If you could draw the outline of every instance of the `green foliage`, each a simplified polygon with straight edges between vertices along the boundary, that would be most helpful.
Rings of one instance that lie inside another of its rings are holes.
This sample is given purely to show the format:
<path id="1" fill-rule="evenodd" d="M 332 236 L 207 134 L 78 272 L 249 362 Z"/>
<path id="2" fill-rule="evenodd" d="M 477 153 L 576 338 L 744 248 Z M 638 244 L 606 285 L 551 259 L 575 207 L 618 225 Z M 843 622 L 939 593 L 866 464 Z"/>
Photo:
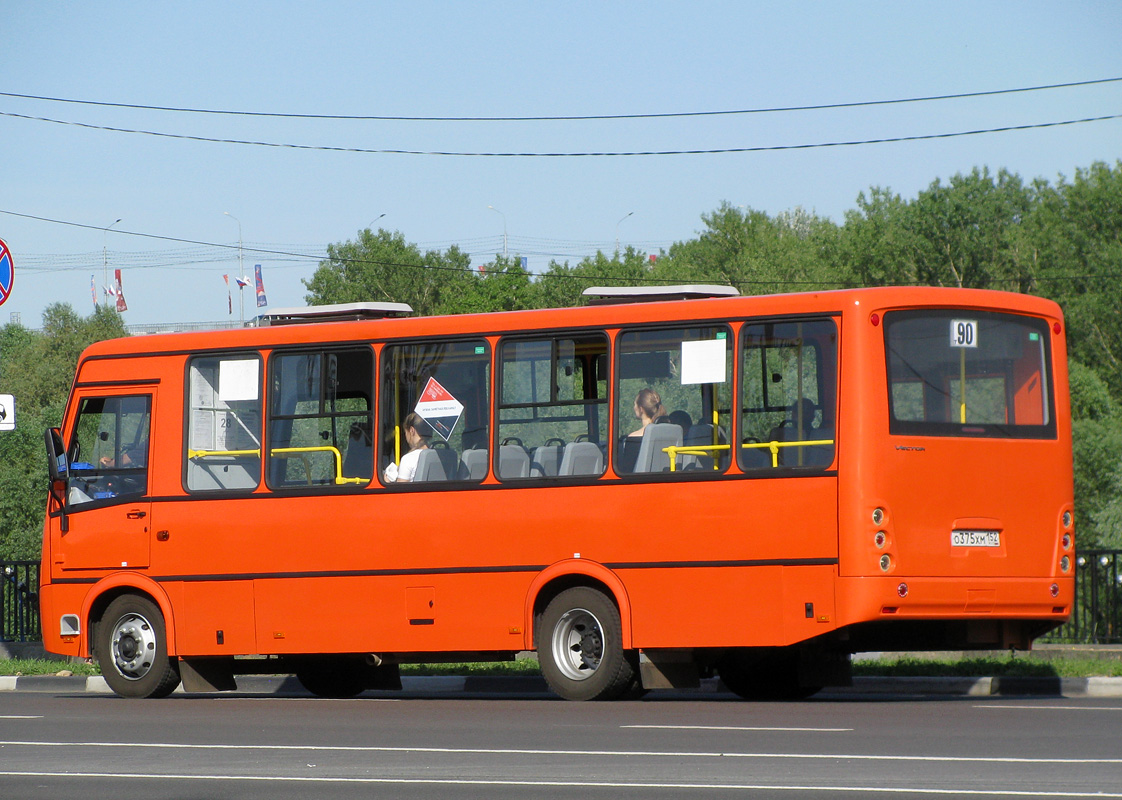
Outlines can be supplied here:
<path id="1" fill-rule="evenodd" d="M 856 660 L 853 664 L 853 675 L 903 677 L 1090 677 L 1095 676 L 1122 677 L 1122 660 L 1072 657 L 1062 655 L 1042 657 L 1029 653 L 1009 658 L 969 657 L 959 660 L 910 657 Z"/>
<path id="2" fill-rule="evenodd" d="M 368 229 L 361 232 L 358 240 L 328 246 L 328 259 L 321 262 L 311 279 L 303 281 L 309 292 L 305 299 L 310 304 L 321 304 L 384 301 L 409 303 L 418 315 L 438 314 L 446 293 L 456 297 L 464 292 L 463 284 L 473 278 L 470 271 L 470 256 L 454 246 L 444 252 L 434 251 L 421 252 L 417 246 L 406 242 L 402 234 L 381 229 L 375 234 Z"/>
<path id="3" fill-rule="evenodd" d="M 1070 355 L 1095 370 L 1106 383 L 1114 399 L 1122 398 L 1122 306 L 1119 302 L 1119 279 L 1122 274 L 1122 160 L 1112 168 L 1101 161 L 1086 169 L 1079 169 L 1070 183 L 1062 177 L 1054 187 L 1039 180 L 1034 186 L 1035 204 L 1025 220 L 1025 258 L 1033 261 L 1040 290 L 1064 306 Z"/>
<path id="4" fill-rule="evenodd" d="M 1018 227 L 1031 206 L 1032 194 L 1017 176 L 1000 169 L 995 179 L 987 169 L 975 169 L 968 175 L 957 174 L 945 185 L 938 179 L 909 203 L 887 189 L 873 187 L 868 195 L 861 193 L 857 199 L 858 209 L 847 213 L 840 249 L 858 283 L 862 285 L 927 285 L 1026 290 L 1031 282 L 1025 271 L 1026 262 L 1018 257 Z"/>
<path id="5" fill-rule="evenodd" d="M 658 277 L 682 283 L 707 283 L 736 286 L 742 293 L 753 294 L 838 287 L 848 276 L 838 270 L 836 251 L 838 230 L 835 225 L 800 208 L 771 217 L 761 211 L 743 210 L 724 202 L 714 213 L 701 216 L 706 228 L 698 239 L 673 245 L 666 257 L 658 261 L 656 271 Z"/>
<path id="6" fill-rule="evenodd" d="M 67 672 L 79 676 L 89 676 L 101 674 L 97 664 L 87 663 L 69 663 L 62 661 L 50 659 L 1 659 L 0 664 L 0 675 L 10 676 L 55 675 Z"/>
<path id="7" fill-rule="evenodd" d="M 79 317 L 68 304 L 53 304 L 44 311 L 42 332 L 33 332 L 13 323 L 0 328 L 0 388 L 16 397 L 17 427 L 15 431 L 0 433 L 0 543 L 0 560 L 37 559 L 39 554 L 47 485 L 46 459 L 42 437 L 45 428 L 59 425 L 79 355 L 84 348 L 95 341 L 127 335 L 119 315 L 107 307 L 101 306 L 89 317 Z"/>
<path id="8" fill-rule="evenodd" d="M 1075 491 L 1076 507 L 1079 513 L 1079 543 L 1081 547 L 1122 547 L 1122 407 L 1111 395 L 1106 383 L 1098 373 L 1073 359 L 1069 362 L 1071 403 L 1073 422 L 1073 455 L 1075 471 Z"/>

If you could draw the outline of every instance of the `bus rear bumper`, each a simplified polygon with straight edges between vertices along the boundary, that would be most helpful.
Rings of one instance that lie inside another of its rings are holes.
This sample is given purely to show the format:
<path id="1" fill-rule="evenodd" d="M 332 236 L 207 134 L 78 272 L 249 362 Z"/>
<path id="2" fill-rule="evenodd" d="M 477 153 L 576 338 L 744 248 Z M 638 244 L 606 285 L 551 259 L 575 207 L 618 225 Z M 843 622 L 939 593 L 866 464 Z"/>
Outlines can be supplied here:
<path id="1" fill-rule="evenodd" d="M 1032 639 L 1065 622 L 1070 616 L 1074 601 L 1074 578 L 957 578 L 909 577 L 896 575 L 885 577 L 843 578 L 838 581 L 838 626 L 847 633 L 853 651 L 884 649 L 907 650 L 969 649 L 1029 649 Z"/>

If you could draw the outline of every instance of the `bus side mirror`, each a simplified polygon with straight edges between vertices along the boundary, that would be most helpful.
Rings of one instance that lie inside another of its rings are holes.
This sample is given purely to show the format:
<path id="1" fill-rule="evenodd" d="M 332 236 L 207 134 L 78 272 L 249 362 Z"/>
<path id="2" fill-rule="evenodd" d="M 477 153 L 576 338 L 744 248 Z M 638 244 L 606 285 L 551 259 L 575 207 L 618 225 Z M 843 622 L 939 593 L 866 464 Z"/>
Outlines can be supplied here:
<path id="1" fill-rule="evenodd" d="M 65 448 L 62 440 L 60 428 L 48 428 L 45 432 L 45 442 L 48 459 L 48 470 L 51 482 L 67 481 L 69 475 L 69 468 Z"/>
<path id="2" fill-rule="evenodd" d="M 63 534 L 69 531 L 66 509 L 67 483 L 69 476 L 69 467 L 60 429 L 56 428 L 47 428 L 44 436 L 48 459 L 48 470 L 50 481 L 50 495 L 58 504 L 61 518 L 60 523 L 60 529 Z"/>

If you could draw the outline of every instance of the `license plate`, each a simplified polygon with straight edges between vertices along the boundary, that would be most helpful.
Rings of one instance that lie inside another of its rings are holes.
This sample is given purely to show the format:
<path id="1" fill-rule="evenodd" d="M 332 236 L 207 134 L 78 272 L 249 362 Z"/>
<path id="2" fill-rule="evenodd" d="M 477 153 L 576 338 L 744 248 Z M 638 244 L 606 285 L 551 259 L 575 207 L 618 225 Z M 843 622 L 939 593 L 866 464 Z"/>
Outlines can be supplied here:
<path id="1" fill-rule="evenodd" d="M 990 530 L 952 530 L 951 535 L 951 546 L 956 547 L 1001 547 L 1000 531 Z"/>

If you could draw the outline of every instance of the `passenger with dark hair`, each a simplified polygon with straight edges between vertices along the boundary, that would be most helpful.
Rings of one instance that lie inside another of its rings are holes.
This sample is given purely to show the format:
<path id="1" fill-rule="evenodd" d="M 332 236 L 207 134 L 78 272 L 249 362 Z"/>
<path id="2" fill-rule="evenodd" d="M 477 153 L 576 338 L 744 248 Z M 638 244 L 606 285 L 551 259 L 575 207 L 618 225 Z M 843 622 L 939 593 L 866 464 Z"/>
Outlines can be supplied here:
<path id="1" fill-rule="evenodd" d="M 644 432 L 650 424 L 667 415 L 667 410 L 662 404 L 661 397 L 657 391 L 648 387 L 640 390 L 637 395 L 633 407 L 635 417 L 640 421 L 640 427 L 627 435 L 620 437 L 619 442 L 620 446 L 617 458 L 617 469 L 621 472 L 630 472 L 634 471 Z"/>
<path id="2" fill-rule="evenodd" d="M 411 482 L 416 474 L 418 463 L 422 451 L 428 449 L 429 431 L 428 424 L 415 412 L 410 412 L 405 418 L 402 427 L 406 441 L 410 449 L 401 458 L 399 464 L 391 463 L 386 469 L 384 474 L 385 482 L 389 483 L 400 482 Z"/>
<path id="3" fill-rule="evenodd" d="M 648 425 L 662 417 L 667 416 L 667 410 L 662 404 L 659 393 L 648 387 L 638 392 L 633 408 L 635 417 L 640 420 L 640 427 L 627 436 L 632 437 L 642 437 L 645 430 Z"/>

